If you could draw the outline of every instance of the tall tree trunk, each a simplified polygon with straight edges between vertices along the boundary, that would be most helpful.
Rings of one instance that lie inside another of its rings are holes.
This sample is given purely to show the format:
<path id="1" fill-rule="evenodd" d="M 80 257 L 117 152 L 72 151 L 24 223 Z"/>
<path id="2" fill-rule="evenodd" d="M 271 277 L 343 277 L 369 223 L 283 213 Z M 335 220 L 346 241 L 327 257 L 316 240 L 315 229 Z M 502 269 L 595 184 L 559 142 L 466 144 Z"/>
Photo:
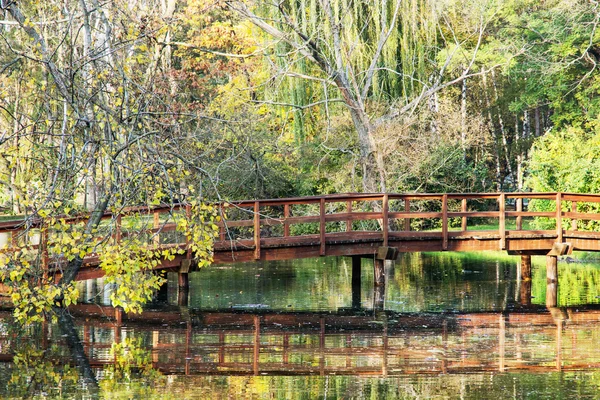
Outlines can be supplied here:
<path id="1" fill-rule="evenodd" d="M 488 92 L 487 78 L 485 74 L 482 75 L 483 91 L 487 110 L 489 125 L 492 132 L 494 144 L 495 177 L 496 185 L 496 191 L 499 192 L 502 190 L 502 183 L 500 155 L 500 141 L 497 133 L 494 126 L 491 108 L 491 104 Z"/>
<path id="2" fill-rule="evenodd" d="M 499 123 L 502 142 L 508 175 L 510 175 L 515 182 L 515 177 L 513 173 L 511 160 L 510 159 L 510 152 L 508 146 L 508 142 L 507 135 L 501 110 L 498 104 L 497 104 L 499 99 L 498 90 L 493 68 L 491 72 L 492 76 L 492 84 L 494 92 L 494 98 L 495 100 Z"/>
<path id="3" fill-rule="evenodd" d="M 467 127 L 467 80 L 466 78 L 462 80 L 461 97 L 461 143 L 463 155 L 463 159 L 466 160 L 466 149 Z M 466 71 L 463 72 L 466 73 Z"/>

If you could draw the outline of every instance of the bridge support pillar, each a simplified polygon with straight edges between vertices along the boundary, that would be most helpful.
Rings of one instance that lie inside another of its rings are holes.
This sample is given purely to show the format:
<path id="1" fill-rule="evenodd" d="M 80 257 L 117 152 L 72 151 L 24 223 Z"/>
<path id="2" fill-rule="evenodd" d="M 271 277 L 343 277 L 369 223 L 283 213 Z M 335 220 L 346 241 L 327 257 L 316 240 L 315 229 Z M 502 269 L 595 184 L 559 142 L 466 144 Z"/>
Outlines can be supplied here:
<path id="1" fill-rule="evenodd" d="M 352 308 L 357 309 L 361 307 L 361 270 L 362 256 L 352 256 Z"/>
<path id="2" fill-rule="evenodd" d="M 530 305 L 531 305 L 531 294 L 532 284 L 531 280 L 521 280 L 520 285 L 520 304 L 525 306 Z"/>
<path id="3" fill-rule="evenodd" d="M 521 281 L 531 281 L 532 276 L 531 265 L 531 255 L 521 255 Z"/>
<path id="4" fill-rule="evenodd" d="M 183 306 L 188 306 L 189 284 L 189 274 L 180 272 L 178 275 L 178 305 Z"/>

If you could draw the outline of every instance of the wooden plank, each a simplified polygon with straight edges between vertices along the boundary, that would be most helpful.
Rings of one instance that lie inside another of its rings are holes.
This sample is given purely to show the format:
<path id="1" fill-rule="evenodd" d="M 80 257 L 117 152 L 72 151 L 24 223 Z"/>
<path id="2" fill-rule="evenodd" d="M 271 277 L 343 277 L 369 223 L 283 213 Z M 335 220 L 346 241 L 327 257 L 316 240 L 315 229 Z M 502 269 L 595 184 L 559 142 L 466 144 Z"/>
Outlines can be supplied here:
<path id="1" fill-rule="evenodd" d="M 442 247 L 443 250 L 447 250 L 448 248 L 448 198 L 447 194 L 444 194 L 442 200 L 442 238 L 443 242 Z"/>
<path id="2" fill-rule="evenodd" d="M 563 193 L 563 200 L 567 201 L 584 202 L 596 203 L 600 202 L 600 195 L 594 194 L 581 194 L 567 193 Z"/>
<path id="3" fill-rule="evenodd" d="M 505 216 L 506 218 L 505 209 L 505 194 L 501 193 L 498 198 L 499 206 L 499 222 L 500 246 L 500 250 L 506 250 L 506 239 Z"/>
<path id="4" fill-rule="evenodd" d="M 259 260 L 261 256 L 260 232 L 260 202 L 255 200 L 254 205 L 254 248 L 255 246 L 254 255 L 254 259 Z"/>
<path id="5" fill-rule="evenodd" d="M 389 212 L 388 214 L 389 218 L 403 219 L 408 218 L 412 219 L 421 218 L 425 219 L 432 218 L 442 218 L 442 212 Z"/>
<path id="6" fill-rule="evenodd" d="M 595 221 L 600 220 L 600 213 L 591 213 L 571 212 L 565 212 L 564 215 L 565 218 L 571 218 L 581 220 L 593 220 Z"/>
<path id="7" fill-rule="evenodd" d="M 571 225 L 571 230 L 573 231 L 577 231 L 577 220 L 576 218 L 572 218 Z M 572 201 L 571 213 L 577 213 L 577 208 L 578 206 L 576 201 Z"/>
<path id="8" fill-rule="evenodd" d="M 320 221 L 320 226 L 319 230 L 320 234 L 320 256 L 324 256 L 326 252 L 326 244 L 325 240 L 326 230 L 326 226 L 325 203 L 325 198 L 322 197 L 320 200 L 320 215 L 319 213 Z"/>
<path id="9" fill-rule="evenodd" d="M 562 194 L 557 192 L 556 197 L 556 223 L 557 239 L 559 243 L 563 242 L 562 216 Z"/>
<path id="10" fill-rule="evenodd" d="M 115 227 L 115 240 L 116 244 L 119 244 L 121 242 L 122 234 L 122 216 L 120 213 L 117 217 Z"/>
<path id="11" fill-rule="evenodd" d="M 388 216 L 389 210 L 389 199 L 387 194 L 384 194 L 383 198 L 382 211 L 382 216 L 383 222 L 382 220 L 383 240 L 383 246 L 387 247 L 388 245 L 389 229 L 388 223 L 389 225 L 389 220 Z"/>
<path id="12" fill-rule="evenodd" d="M 465 212 L 459 211 L 461 212 L 448 212 L 448 217 L 451 218 L 458 218 L 456 217 L 463 218 L 471 217 L 488 218 L 494 218 L 494 219 L 498 218 L 498 212 L 496 211 L 469 211 Z"/>
<path id="13" fill-rule="evenodd" d="M 467 231 L 467 215 L 466 217 L 467 209 L 467 199 L 465 198 L 464 197 L 461 201 L 461 212 L 465 213 L 465 215 L 461 216 L 461 230 L 463 231 Z"/>
<path id="14" fill-rule="evenodd" d="M 523 211 L 506 211 L 505 213 L 506 217 L 542 217 L 555 218 L 556 216 L 556 212 L 543 212 Z"/>

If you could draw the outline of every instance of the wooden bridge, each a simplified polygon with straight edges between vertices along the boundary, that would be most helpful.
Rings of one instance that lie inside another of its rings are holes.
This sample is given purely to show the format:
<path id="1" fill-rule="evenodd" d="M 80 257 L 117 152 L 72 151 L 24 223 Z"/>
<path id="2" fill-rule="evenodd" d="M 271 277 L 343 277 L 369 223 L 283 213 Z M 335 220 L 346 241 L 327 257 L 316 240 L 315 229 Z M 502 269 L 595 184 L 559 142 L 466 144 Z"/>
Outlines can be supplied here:
<path id="1" fill-rule="evenodd" d="M 376 285 L 384 282 L 383 259 L 394 258 L 396 252 L 447 251 L 506 251 L 523 256 L 523 278 L 530 278 L 530 255 L 549 255 L 548 280 L 557 280 L 556 256 L 575 250 L 600 251 L 600 233 L 593 223 L 600 220 L 600 195 L 565 193 L 486 193 L 482 194 L 344 194 L 296 198 L 224 202 L 217 205 L 221 216 L 219 236 L 214 243 L 214 264 L 258 260 L 277 260 L 325 256 L 354 256 L 359 269 L 361 256 L 376 258 Z M 106 214 L 103 218 L 115 222 L 108 233 L 117 243 L 132 235 L 147 234 L 148 246 L 189 248 L 189 243 L 177 233 L 173 213 L 185 213 L 188 206 L 177 206 L 150 208 L 138 207 L 125 210 L 121 215 Z M 36 240 L 36 247 L 45 248 L 46 235 L 36 235 L 36 229 L 43 221 L 28 221 L 27 231 L 23 220 L 0 222 L 0 232 L 9 248 L 17 248 L 26 240 Z M 162 259 L 156 269 L 177 271 L 186 276 L 195 265 L 189 252 L 170 260 Z M 84 266 L 77 279 L 102 277 L 103 271 L 98 267 L 100 254 L 88 254 L 84 260 Z M 531 219 L 543 220 L 544 229 L 532 228 Z M 66 219 L 67 223 L 80 221 L 87 216 Z M 532 202 L 537 202 L 539 211 L 530 210 Z M 136 220 L 126 228 L 128 218 Z"/>

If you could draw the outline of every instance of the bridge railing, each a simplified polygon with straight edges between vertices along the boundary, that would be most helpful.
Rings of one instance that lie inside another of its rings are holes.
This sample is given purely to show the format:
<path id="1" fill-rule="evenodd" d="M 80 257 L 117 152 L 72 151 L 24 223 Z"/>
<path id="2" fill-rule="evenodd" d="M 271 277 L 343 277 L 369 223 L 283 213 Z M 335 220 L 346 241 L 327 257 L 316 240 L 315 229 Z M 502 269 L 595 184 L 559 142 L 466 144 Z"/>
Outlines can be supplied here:
<path id="1" fill-rule="evenodd" d="M 390 242 L 415 239 L 441 241 L 441 249 L 448 249 L 449 241 L 455 239 L 498 239 L 498 250 L 506 249 L 506 239 L 538 236 L 552 238 L 559 242 L 574 236 L 587 237 L 600 239 L 598 229 L 600 218 L 600 195 L 590 194 L 557 193 L 411 194 L 381 193 L 377 194 L 342 194 L 296 198 L 257 200 L 219 203 L 218 207 L 222 218 L 219 235 L 215 243 L 215 250 L 238 249 L 253 250 L 255 259 L 260 259 L 262 248 L 310 245 L 319 246 L 320 254 L 325 255 L 327 244 L 350 240 L 359 241 L 377 241 L 387 246 Z M 102 218 L 113 223 L 105 223 L 103 234 L 108 235 L 117 243 L 132 235 L 146 234 L 150 246 L 188 246 L 184 237 L 177 233 L 173 215 L 177 213 L 189 214 L 189 206 L 183 205 L 153 208 L 141 207 L 128 208 L 118 215 L 107 213 Z M 39 218 L 0 222 L 0 247 L 5 251 L 21 247 L 27 242 L 34 248 L 44 248 L 47 236 L 39 229 L 45 221 Z M 68 224 L 82 223 L 87 215 L 65 218 Z M 530 224 L 531 218 L 543 223 Z"/>
<path id="2" fill-rule="evenodd" d="M 386 247 L 391 240 L 426 239 L 442 241 L 442 249 L 447 249 L 449 239 L 498 239 L 498 250 L 506 249 L 506 240 L 512 238 L 541 237 L 555 238 L 557 242 L 562 242 L 565 235 L 577 234 L 578 228 L 590 231 L 596 229 L 589 222 L 600 220 L 600 195 L 558 193 L 494 193 L 474 194 L 351 194 L 320 196 L 313 197 L 233 202 L 221 205 L 225 217 L 221 225 L 220 246 L 234 245 L 239 247 L 254 248 L 256 260 L 260 258 L 261 246 L 281 246 L 308 243 L 320 245 L 320 252 L 324 256 L 327 243 L 347 239 L 350 235 L 355 240 L 378 240 Z M 227 216 L 229 209 L 245 210 L 235 220 Z M 238 229 L 245 226 L 252 238 L 243 237 Z M 313 229 L 293 229 L 299 225 L 311 225 Z M 284 226 L 279 232 L 269 228 L 277 226 Z M 537 206 L 534 211 L 528 206 L 536 202 Z M 545 223 L 531 223 L 532 219 Z"/>

